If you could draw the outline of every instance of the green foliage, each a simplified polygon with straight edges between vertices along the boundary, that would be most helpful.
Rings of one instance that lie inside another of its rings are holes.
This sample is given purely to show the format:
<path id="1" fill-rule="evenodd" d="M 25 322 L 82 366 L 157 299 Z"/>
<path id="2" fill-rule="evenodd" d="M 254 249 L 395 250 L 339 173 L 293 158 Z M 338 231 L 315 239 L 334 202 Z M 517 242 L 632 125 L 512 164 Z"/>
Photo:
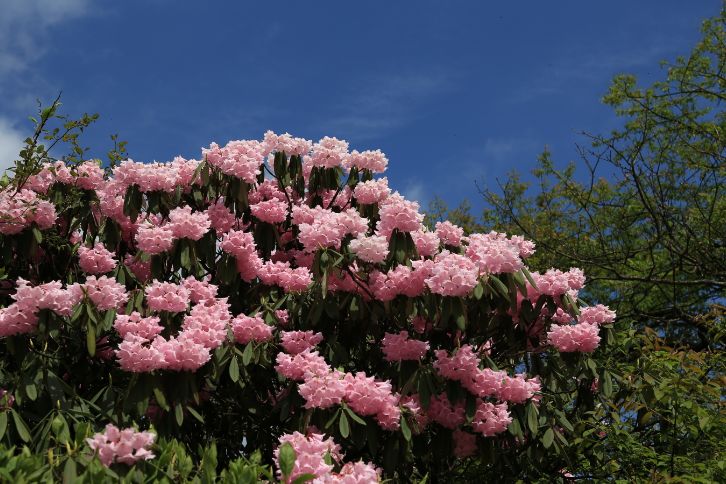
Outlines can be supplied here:
<path id="1" fill-rule="evenodd" d="M 575 266 L 583 268 L 589 279 L 585 294 L 590 301 L 605 303 L 619 312 L 612 345 L 596 353 L 597 366 L 608 370 L 600 376 L 600 391 L 607 399 L 596 410 L 597 427 L 589 428 L 565 447 L 575 451 L 572 474 L 597 477 L 610 476 L 627 481 L 673 479 L 702 482 L 723 481 L 726 419 L 723 408 L 724 358 L 724 308 L 726 281 L 726 161 L 724 96 L 726 59 L 725 17 L 723 13 L 703 23 L 703 37 L 689 56 L 666 65 L 666 79 L 641 88 L 632 75 L 617 76 L 604 99 L 625 122 L 608 136 L 589 135 L 590 149 L 580 148 L 581 161 L 558 170 L 548 151 L 543 153 L 533 174 L 538 183 L 534 187 L 514 172 L 501 186 L 501 192 L 483 191 L 487 205 L 479 222 L 473 223 L 467 204 L 449 212 L 441 203 L 434 204 L 429 216 L 457 220 L 468 232 L 492 229 L 525 235 L 536 243 L 539 250 L 529 264 L 539 268 Z M 558 442 L 549 433 L 546 442 Z"/>

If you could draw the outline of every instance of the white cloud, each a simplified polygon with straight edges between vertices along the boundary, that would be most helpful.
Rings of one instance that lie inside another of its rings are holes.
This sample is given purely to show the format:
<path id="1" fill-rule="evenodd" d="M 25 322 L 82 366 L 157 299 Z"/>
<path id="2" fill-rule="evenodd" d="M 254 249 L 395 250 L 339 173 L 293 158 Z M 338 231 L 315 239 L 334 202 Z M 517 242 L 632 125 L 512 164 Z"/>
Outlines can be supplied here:
<path id="1" fill-rule="evenodd" d="M 426 189 L 423 183 L 419 182 L 409 182 L 406 187 L 403 191 L 402 195 L 408 200 L 414 201 L 418 202 L 421 207 L 425 209 L 425 203 L 427 203 L 428 199 L 426 195 Z"/>
<path id="2" fill-rule="evenodd" d="M 23 141 L 25 138 L 22 133 L 11 124 L 7 119 L 0 117 L 0 175 L 13 165 L 14 160 L 18 157 L 19 152 L 23 145 Z"/>
<path id="3" fill-rule="evenodd" d="M 421 74 L 420 73 L 372 77 L 358 82 L 331 113 L 326 113 L 326 117 L 319 127 L 321 131 L 350 139 L 363 140 L 374 138 L 406 124 L 417 116 L 422 103 L 446 87 L 448 80 L 446 76 L 430 73 Z"/>
<path id="4" fill-rule="evenodd" d="M 85 15 L 90 5 L 90 0 L 0 0 L 0 50 L 0 78 L 10 74 L 16 74 L 26 69 L 31 64 L 42 56 L 45 50 L 44 43 L 47 37 L 48 28 L 58 23 Z"/>

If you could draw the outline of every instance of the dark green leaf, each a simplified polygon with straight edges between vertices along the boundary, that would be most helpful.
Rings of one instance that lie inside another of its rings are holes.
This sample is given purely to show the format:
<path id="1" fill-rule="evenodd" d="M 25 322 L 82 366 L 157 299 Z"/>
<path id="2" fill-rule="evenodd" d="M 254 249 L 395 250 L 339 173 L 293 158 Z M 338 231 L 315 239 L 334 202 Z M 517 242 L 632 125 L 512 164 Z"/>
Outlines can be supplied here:
<path id="1" fill-rule="evenodd" d="M 239 366 L 237 360 L 237 359 L 234 355 L 231 359 L 228 371 L 229 371 L 229 375 L 232 381 L 236 383 L 239 379 L 240 374 L 239 371 Z"/>
<path id="2" fill-rule="evenodd" d="M 549 448 L 552 444 L 554 439 L 554 433 L 552 428 L 548 428 L 543 435 L 541 440 L 545 448 Z"/>
<path id="3" fill-rule="evenodd" d="M 31 440 L 31 436 L 29 430 L 27 426 L 20 415 L 14 409 L 10 409 L 12 414 L 15 427 L 16 430 L 21 439 L 25 442 L 29 442 Z"/>
<path id="4" fill-rule="evenodd" d="M 296 454 L 294 449 L 290 443 L 286 442 L 280 447 L 279 456 L 279 462 L 280 470 L 284 476 L 288 476 L 292 473 L 294 466 L 296 458 Z"/>
<path id="5" fill-rule="evenodd" d="M 340 433 L 343 438 L 347 438 L 349 436 L 350 430 L 349 423 L 345 412 L 341 412 L 339 422 L 339 427 Z"/>

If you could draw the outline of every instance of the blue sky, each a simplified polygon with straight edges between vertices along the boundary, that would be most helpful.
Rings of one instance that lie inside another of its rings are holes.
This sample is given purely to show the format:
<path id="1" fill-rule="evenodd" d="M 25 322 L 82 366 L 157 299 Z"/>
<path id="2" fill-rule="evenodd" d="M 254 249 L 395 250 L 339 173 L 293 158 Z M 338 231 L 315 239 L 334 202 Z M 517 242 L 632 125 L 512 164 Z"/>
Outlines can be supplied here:
<path id="1" fill-rule="evenodd" d="M 65 109 L 71 113 L 99 112 L 101 119 L 84 138 L 97 157 L 109 149 L 109 134 L 116 133 L 129 142 L 130 157 L 138 161 L 168 161 L 178 154 L 193 159 L 212 141 L 223 143 L 231 139 L 260 138 L 267 128 L 316 140 L 326 135 L 347 139 L 355 149 L 382 149 L 389 157 L 389 185 L 424 204 L 437 194 L 453 205 L 467 197 L 477 207 L 481 206 L 475 182 L 492 187 L 511 170 L 529 171 L 546 144 L 559 164 L 575 159 L 579 131 L 606 132 L 618 124 L 610 110 L 599 102 L 614 74 L 630 71 L 647 81 L 662 77 L 659 61 L 687 53 L 698 38 L 702 20 L 719 12 L 720 0 L 650 0 L 485 2 L 481 1 L 240 1 L 176 2 L 169 0 L 129 0 L 121 2 L 81 0 L 0 0 L 0 166 L 5 167 L 30 127 L 25 117 L 33 112 L 36 97 L 48 102 L 62 89 Z"/>

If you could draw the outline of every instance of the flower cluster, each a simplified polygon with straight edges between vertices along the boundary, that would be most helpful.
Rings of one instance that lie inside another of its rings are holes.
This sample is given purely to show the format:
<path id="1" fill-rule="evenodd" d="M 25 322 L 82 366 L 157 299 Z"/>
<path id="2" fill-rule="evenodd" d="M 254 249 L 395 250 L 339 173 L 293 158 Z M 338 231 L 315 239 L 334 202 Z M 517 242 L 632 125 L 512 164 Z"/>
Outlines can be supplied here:
<path id="1" fill-rule="evenodd" d="M 146 431 L 139 432 L 132 428 L 127 428 L 121 430 L 112 424 L 108 424 L 103 432 L 96 433 L 93 437 L 86 439 L 88 445 L 98 456 L 103 465 L 108 466 L 115 463 L 119 463 L 130 465 L 142 460 L 150 460 L 156 456 L 149 449 L 156 439 L 156 434 Z"/>
<path id="2" fill-rule="evenodd" d="M 312 474 L 315 478 L 313 482 L 320 483 L 374 483 L 380 481 L 381 470 L 369 463 L 357 462 L 353 463 L 349 462 L 343 464 L 339 472 L 333 472 L 334 464 L 340 464 L 343 460 L 343 455 L 340 446 L 334 442 L 332 438 L 324 438 L 323 434 L 312 432 L 307 435 L 297 432 L 281 436 L 279 440 L 280 445 L 273 451 L 278 470 L 278 477 L 283 478 L 282 471 L 280 467 L 280 450 L 283 444 L 290 444 L 295 454 L 295 461 L 293 469 L 284 482 L 292 482 L 304 474 Z"/>

